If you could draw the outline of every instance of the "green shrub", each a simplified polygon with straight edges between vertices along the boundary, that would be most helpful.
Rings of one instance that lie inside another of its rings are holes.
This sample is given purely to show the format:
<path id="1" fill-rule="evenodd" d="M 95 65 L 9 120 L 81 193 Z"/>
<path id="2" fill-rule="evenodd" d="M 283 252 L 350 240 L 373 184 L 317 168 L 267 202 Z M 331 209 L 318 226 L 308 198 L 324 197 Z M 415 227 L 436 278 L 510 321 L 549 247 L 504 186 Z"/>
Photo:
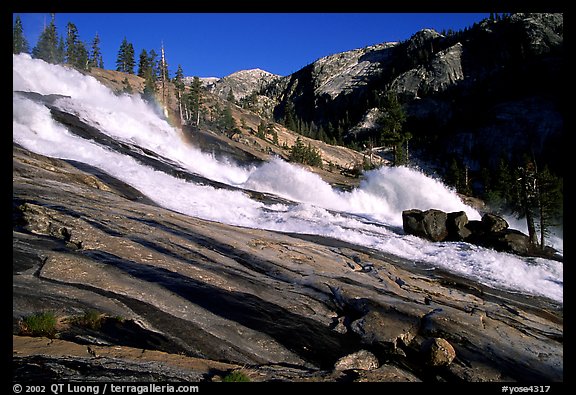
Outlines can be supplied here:
<path id="1" fill-rule="evenodd" d="M 239 370 L 236 370 L 231 372 L 224 377 L 222 381 L 225 382 L 250 382 L 250 379 L 246 374 Z"/>
<path id="2" fill-rule="evenodd" d="M 74 322 L 79 325 L 91 329 L 96 330 L 100 328 L 103 318 L 102 314 L 94 310 L 89 310 L 84 313 L 84 315 L 75 319 Z"/>
<path id="3" fill-rule="evenodd" d="M 53 337 L 56 333 L 56 327 L 57 321 L 56 317 L 53 313 L 49 312 L 43 312 L 41 313 L 37 313 L 23 318 L 22 323 L 22 333 L 27 334 L 33 336 L 40 336 Z"/>

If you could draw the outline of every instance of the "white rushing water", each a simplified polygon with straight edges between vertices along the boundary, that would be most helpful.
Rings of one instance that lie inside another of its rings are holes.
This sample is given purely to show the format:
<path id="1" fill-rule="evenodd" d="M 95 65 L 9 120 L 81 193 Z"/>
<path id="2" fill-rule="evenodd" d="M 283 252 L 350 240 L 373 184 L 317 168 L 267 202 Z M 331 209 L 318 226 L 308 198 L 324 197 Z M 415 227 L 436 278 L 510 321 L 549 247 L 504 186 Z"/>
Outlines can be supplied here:
<path id="1" fill-rule="evenodd" d="M 276 159 L 256 167 L 243 167 L 228 161 L 219 160 L 185 143 L 179 131 L 172 127 L 137 96 L 117 96 L 95 79 L 61 66 L 47 64 L 22 53 L 13 57 L 13 90 L 71 96 L 56 100 L 55 105 L 61 109 L 77 115 L 84 121 L 117 140 L 131 143 L 155 152 L 193 173 L 236 187 L 270 193 L 294 201 L 295 205 L 274 204 L 270 205 L 254 200 L 241 191 L 225 190 L 185 181 L 143 165 L 131 157 L 77 136 L 52 119 L 48 108 L 21 95 L 13 94 L 13 140 L 30 150 L 48 156 L 79 161 L 92 165 L 133 186 L 162 206 L 188 215 L 235 225 L 279 231 L 322 235 L 377 249 L 425 265 L 442 268 L 491 286 L 548 297 L 563 302 L 563 263 L 538 258 L 528 259 L 462 243 L 433 243 L 402 234 L 402 210 L 413 208 L 426 209 L 435 208 L 447 211 L 465 211 L 470 219 L 480 219 L 479 213 L 462 203 L 456 194 L 441 183 L 416 170 L 403 167 L 385 167 L 369 172 L 359 187 L 349 192 L 335 190 L 318 176 L 298 166 Z"/>

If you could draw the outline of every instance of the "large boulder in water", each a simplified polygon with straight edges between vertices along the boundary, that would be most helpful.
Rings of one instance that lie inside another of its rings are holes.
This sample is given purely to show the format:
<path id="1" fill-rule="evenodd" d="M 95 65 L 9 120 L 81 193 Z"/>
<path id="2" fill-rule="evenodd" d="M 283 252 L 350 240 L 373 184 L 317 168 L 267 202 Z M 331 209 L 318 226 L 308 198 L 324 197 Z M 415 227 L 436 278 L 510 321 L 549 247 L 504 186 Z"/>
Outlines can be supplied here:
<path id="1" fill-rule="evenodd" d="M 469 220 L 464 211 L 446 213 L 440 210 L 432 209 L 424 211 L 416 209 L 402 211 L 404 233 L 414 235 L 432 241 L 463 241 L 499 251 L 512 253 L 525 256 L 538 256 L 558 260 L 562 260 L 555 250 L 549 247 L 542 250 L 530 243 L 529 236 L 517 230 L 511 229 L 505 219 L 495 214 L 489 213 L 484 214 L 480 220 Z"/>
<path id="2" fill-rule="evenodd" d="M 433 241 L 443 241 L 448 235 L 448 231 L 446 227 L 447 215 L 445 212 L 435 209 L 431 209 L 424 211 L 416 209 L 406 210 L 402 212 L 403 224 L 404 231 L 409 234 L 421 237 Z"/>
<path id="3" fill-rule="evenodd" d="M 463 210 L 458 212 L 451 212 L 447 214 L 446 227 L 448 231 L 448 235 L 447 240 L 452 241 L 462 241 L 469 237 L 472 233 L 466 226 L 469 222 L 467 215 Z"/>

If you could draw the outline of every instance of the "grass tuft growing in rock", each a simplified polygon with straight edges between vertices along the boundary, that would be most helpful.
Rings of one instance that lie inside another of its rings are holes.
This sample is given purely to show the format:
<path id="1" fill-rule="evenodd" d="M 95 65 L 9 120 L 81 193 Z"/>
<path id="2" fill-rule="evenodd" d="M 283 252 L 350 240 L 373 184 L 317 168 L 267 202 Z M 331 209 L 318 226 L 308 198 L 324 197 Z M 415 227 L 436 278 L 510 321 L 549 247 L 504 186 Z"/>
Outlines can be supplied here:
<path id="1" fill-rule="evenodd" d="M 21 325 L 21 333 L 32 336 L 41 336 L 52 337 L 56 334 L 56 330 L 57 318 L 53 313 L 49 312 L 41 312 L 23 318 Z"/>
<path id="2" fill-rule="evenodd" d="M 84 315 L 77 317 L 73 320 L 75 324 L 91 329 L 96 330 L 100 329 L 104 316 L 103 314 L 97 311 L 93 310 L 89 310 L 84 313 Z"/>
<path id="3" fill-rule="evenodd" d="M 239 370 L 235 370 L 226 375 L 222 380 L 224 382 L 250 382 L 250 378 L 243 372 Z"/>

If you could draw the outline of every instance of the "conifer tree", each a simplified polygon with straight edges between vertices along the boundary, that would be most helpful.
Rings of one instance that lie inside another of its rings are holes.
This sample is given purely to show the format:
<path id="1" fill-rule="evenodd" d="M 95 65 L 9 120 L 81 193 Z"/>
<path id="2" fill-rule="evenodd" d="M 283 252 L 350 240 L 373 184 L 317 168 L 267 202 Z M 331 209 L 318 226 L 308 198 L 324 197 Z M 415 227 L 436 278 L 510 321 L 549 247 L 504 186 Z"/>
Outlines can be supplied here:
<path id="1" fill-rule="evenodd" d="M 145 72 L 144 74 L 145 82 L 144 90 L 143 91 L 142 96 L 145 100 L 150 101 L 154 99 L 156 92 L 155 76 L 154 76 L 152 71 L 152 67 L 148 67 Z"/>
<path id="2" fill-rule="evenodd" d="M 190 90 L 188 94 L 185 99 L 185 111 L 188 110 L 190 115 L 186 118 L 197 126 L 199 125 L 200 115 L 203 100 L 202 89 L 202 85 L 199 77 L 195 76 L 190 87 Z"/>
<path id="3" fill-rule="evenodd" d="M 18 15 L 15 20 L 13 28 L 13 54 L 25 53 L 29 53 L 29 46 L 27 41 L 24 35 L 22 22 L 20 16 Z"/>
<path id="4" fill-rule="evenodd" d="M 156 59 L 158 55 L 155 51 L 154 49 L 151 49 L 148 54 L 149 55 L 148 62 L 152 70 L 152 75 L 153 75 L 156 82 L 160 76 L 160 72 L 158 66 L 158 62 L 160 62 Z"/>
<path id="5" fill-rule="evenodd" d="M 60 57 L 58 53 L 58 36 L 55 23 L 55 18 L 53 13 L 52 15 L 52 19 L 50 23 L 43 31 L 40 36 L 36 46 L 33 48 L 32 55 L 34 58 L 41 59 L 49 63 L 55 64 L 60 63 Z"/>
<path id="6" fill-rule="evenodd" d="M 146 74 L 146 73 L 150 67 L 150 65 L 147 51 L 143 48 L 139 56 L 139 61 L 137 75 L 140 77 L 145 78 Z"/>
<path id="7" fill-rule="evenodd" d="M 382 114 L 378 120 L 378 122 L 380 129 L 380 136 L 382 144 L 393 147 L 394 165 L 402 164 L 406 159 L 403 150 L 403 145 L 407 143 L 411 136 L 410 134 L 403 131 L 403 125 L 406 120 L 406 115 L 396 95 L 392 93 L 388 93 L 381 108 Z"/>
<path id="8" fill-rule="evenodd" d="M 183 108 L 183 96 L 185 88 L 184 81 L 183 82 L 184 75 L 183 70 L 181 65 L 179 64 L 173 81 L 175 88 L 176 98 L 177 100 L 181 123 L 183 123 L 184 119 Z"/>
<path id="9" fill-rule="evenodd" d="M 63 64 L 65 61 L 65 50 L 66 48 L 63 35 L 59 38 L 59 42 L 56 53 L 56 63 L 59 64 Z"/>
<path id="10" fill-rule="evenodd" d="M 92 48 L 89 62 L 89 66 L 92 67 L 104 68 L 104 66 L 102 54 L 100 48 L 100 39 L 98 34 L 97 32 L 92 42 Z"/>
<path id="11" fill-rule="evenodd" d="M 232 102 L 230 103 L 235 103 L 235 96 L 234 96 L 232 88 L 230 88 L 227 95 L 227 101 Z"/>
<path id="12" fill-rule="evenodd" d="M 77 27 L 72 22 L 68 22 L 67 26 L 66 47 L 66 62 L 71 65 L 75 65 L 76 63 L 78 37 Z"/>
<path id="13" fill-rule="evenodd" d="M 84 43 L 79 40 L 77 27 L 73 23 L 69 22 L 67 25 L 66 54 L 66 62 L 74 67 L 79 69 L 84 70 L 88 69 L 89 65 L 89 61 L 88 52 Z"/>
<path id="14" fill-rule="evenodd" d="M 233 119 L 232 111 L 230 103 L 227 103 L 227 104 L 220 114 L 219 123 L 220 128 L 223 130 L 231 130 L 235 128 L 236 127 L 236 123 L 234 117 Z"/>
<path id="15" fill-rule="evenodd" d="M 563 211 L 563 180 L 552 173 L 547 166 L 544 169 L 539 171 L 537 175 L 537 195 L 539 222 L 540 240 L 540 246 L 543 250 L 546 245 L 546 239 L 549 235 L 551 226 L 557 225 L 556 220 L 562 217 Z"/>
<path id="16" fill-rule="evenodd" d="M 130 74 L 134 74 L 135 61 L 134 57 L 135 53 L 134 52 L 134 48 L 132 43 L 128 43 L 127 49 L 126 60 L 127 70 L 125 71 Z"/>
<path id="17" fill-rule="evenodd" d="M 134 74 L 134 68 L 135 64 L 134 57 L 134 49 L 132 44 L 128 42 L 126 38 L 124 38 L 121 44 L 117 58 L 116 64 L 117 66 L 117 71 L 124 72 L 131 74 Z"/>

